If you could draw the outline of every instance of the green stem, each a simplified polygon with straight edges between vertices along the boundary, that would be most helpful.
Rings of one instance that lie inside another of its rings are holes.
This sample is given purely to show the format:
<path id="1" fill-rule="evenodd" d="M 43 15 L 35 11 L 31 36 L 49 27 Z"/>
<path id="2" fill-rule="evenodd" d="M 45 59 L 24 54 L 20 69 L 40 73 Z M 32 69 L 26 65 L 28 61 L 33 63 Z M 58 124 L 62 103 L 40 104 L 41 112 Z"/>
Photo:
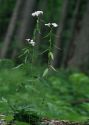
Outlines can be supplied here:
<path id="1" fill-rule="evenodd" d="M 32 73 L 33 69 L 34 57 L 34 46 L 32 49 L 32 53 L 31 64 L 31 74 L 34 74 Z"/>
<path id="2" fill-rule="evenodd" d="M 52 47 L 52 28 L 50 31 L 49 37 L 50 35 L 49 42 L 49 51 L 51 51 Z"/>
<path id="3" fill-rule="evenodd" d="M 40 35 L 40 18 L 38 16 L 37 23 L 37 31 Z"/>
<path id="4" fill-rule="evenodd" d="M 49 52 L 48 55 L 51 51 L 52 47 L 52 29 L 51 27 L 49 34 L 49 49 L 48 47 Z M 48 67 L 50 64 L 50 60 L 51 62 L 49 55 L 48 56 Z"/>

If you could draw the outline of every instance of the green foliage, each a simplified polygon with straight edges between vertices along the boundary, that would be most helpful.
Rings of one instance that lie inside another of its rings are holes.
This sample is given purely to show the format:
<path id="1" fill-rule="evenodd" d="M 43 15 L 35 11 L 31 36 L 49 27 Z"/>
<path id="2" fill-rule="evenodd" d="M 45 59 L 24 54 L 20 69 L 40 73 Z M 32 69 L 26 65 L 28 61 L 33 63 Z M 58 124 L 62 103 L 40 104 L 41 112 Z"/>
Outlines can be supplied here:
<path id="1" fill-rule="evenodd" d="M 23 115 L 24 113 L 28 116 L 32 113 L 33 119 L 37 117 L 39 120 L 38 116 L 42 116 L 47 117 L 50 119 L 52 118 L 57 119 L 78 120 L 82 121 L 88 119 L 89 109 L 89 104 L 85 102 L 75 105 L 72 104 L 72 102 L 76 102 L 80 99 L 84 99 L 89 98 L 89 77 L 82 73 L 75 72 L 75 73 L 61 70 L 57 72 L 53 72 L 50 74 L 48 74 L 47 79 L 43 77 L 42 78 L 38 72 L 40 72 L 41 73 L 43 69 L 35 67 L 32 69 L 34 70 L 33 74 L 31 74 L 30 69 L 30 65 L 29 64 L 20 67 L 16 69 L 3 69 L 0 73 L 0 112 L 3 113 L 8 114 L 8 116 L 12 116 L 15 115 L 15 119 L 19 122 L 24 122 Z M 36 117 L 33 116 L 34 113 L 37 113 Z M 23 108 L 24 106 L 24 110 L 22 110 Z M 18 113 L 18 117 L 16 117 L 17 115 Z M 19 117 L 21 118 L 19 121 Z"/>
<path id="2" fill-rule="evenodd" d="M 0 69 L 5 69 L 3 68 L 8 69 L 9 69 L 13 68 L 14 64 L 14 62 L 8 59 L 4 59 L 2 60 L 1 58 L 0 63 Z"/>
<path id="3" fill-rule="evenodd" d="M 18 111 L 17 109 L 15 114 L 14 112 L 14 120 L 21 121 L 21 122 L 30 123 L 32 125 L 39 125 L 40 122 L 42 118 L 35 112 L 32 111 L 27 108 L 26 109 L 24 108 L 20 108 Z"/>

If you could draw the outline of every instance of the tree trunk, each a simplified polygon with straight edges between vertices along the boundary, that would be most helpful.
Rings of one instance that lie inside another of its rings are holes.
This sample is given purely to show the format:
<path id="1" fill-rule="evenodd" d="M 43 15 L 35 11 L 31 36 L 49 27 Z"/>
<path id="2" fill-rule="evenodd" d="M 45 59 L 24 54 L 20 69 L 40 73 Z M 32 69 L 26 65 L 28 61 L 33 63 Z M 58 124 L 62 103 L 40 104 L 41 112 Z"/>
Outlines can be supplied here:
<path id="1" fill-rule="evenodd" d="M 69 39 L 65 44 L 63 57 L 61 66 L 62 65 L 64 67 L 68 66 L 67 65 L 67 60 L 72 57 L 70 56 L 73 55 L 74 50 L 73 52 L 74 49 L 73 42 L 75 36 L 76 28 L 78 22 L 79 10 L 81 4 L 81 0 L 77 0 L 74 12 L 73 11 L 73 16 L 71 21 L 72 21 L 70 25 L 71 25 L 70 31 L 70 35 Z M 72 47 L 73 45 L 73 49 Z"/>
<path id="2" fill-rule="evenodd" d="M 34 28 L 33 29 L 34 25 L 33 27 L 34 21 L 32 15 L 31 15 L 35 8 L 37 8 L 37 5 L 38 1 L 36 0 L 26 0 L 25 3 L 25 5 L 23 9 L 22 18 L 20 20 L 20 24 L 17 30 L 17 32 L 15 38 L 16 43 L 17 47 L 17 48 L 14 49 L 12 53 L 12 58 L 14 58 L 16 56 L 17 52 L 17 50 L 22 48 L 23 45 L 26 38 L 30 37 L 31 38 L 32 37 L 32 33 Z"/>
<path id="3" fill-rule="evenodd" d="M 22 9 L 25 10 L 23 12 L 23 16 L 21 20 L 21 23 L 18 30 L 18 36 L 16 36 L 16 40 L 20 43 L 17 44 L 22 43 L 22 41 L 26 38 L 27 34 L 26 33 L 28 32 L 26 32 L 28 28 L 26 28 L 30 25 L 28 24 L 33 22 L 28 20 L 32 20 L 32 18 L 31 14 L 33 11 L 33 10 L 36 0 L 26 0 L 25 5 L 26 6 Z M 30 27 L 31 29 L 31 24 Z"/>
<path id="4" fill-rule="evenodd" d="M 63 49 L 62 51 L 62 38 L 65 25 L 67 17 L 68 11 L 69 0 L 64 0 L 63 3 L 63 5 L 61 14 L 60 18 L 61 16 L 61 19 L 59 23 L 59 27 L 57 31 L 56 43 L 55 44 L 54 57 L 53 66 L 55 67 L 59 67 L 60 65 L 62 53 Z"/>
<path id="5" fill-rule="evenodd" d="M 5 57 L 10 43 L 14 32 L 16 26 L 16 22 L 18 17 L 18 13 L 22 2 L 22 0 L 17 0 L 15 8 L 12 15 L 11 20 L 9 24 L 8 28 L 4 41 L 3 46 L 1 50 L 0 57 L 3 58 Z"/>
<path id="6" fill-rule="evenodd" d="M 74 68 L 79 68 L 80 70 L 87 71 L 89 67 L 89 1 L 87 1 L 87 5 L 86 9 L 82 22 L 80 31 L 77 35 L 74 44 L 75 42 L 75 46 L 76 46 L 74 55 L 70 61 L 69 59 L 68 65 L 69 67 Z"/>

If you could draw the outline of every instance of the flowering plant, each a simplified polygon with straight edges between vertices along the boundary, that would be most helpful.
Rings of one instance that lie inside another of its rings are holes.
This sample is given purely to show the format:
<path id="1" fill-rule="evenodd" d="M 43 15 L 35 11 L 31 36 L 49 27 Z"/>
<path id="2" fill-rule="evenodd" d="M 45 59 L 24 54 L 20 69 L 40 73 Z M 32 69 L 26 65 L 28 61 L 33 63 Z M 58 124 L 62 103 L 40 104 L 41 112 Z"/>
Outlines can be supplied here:
<path id="1" fill-rule="evenodd" d="M 24 49 L 23 48 L 24 52 L 21 56 L 25 55 L 25 61 L 24 61 L 26 64 L 29 59 L 29 55 L 31 56 L 30 59 L 31 58 L 30 62 L 32 65 L 35 56 L 33 55 L 37 54 L 36 48 L 37 44 L 36 39 L 37 33 L 39 35 L 41 33 L 40 26 L 40 15 L 43 15 L 43 11 L 36 11 L 32 13 L 33 18 L 34 17 L 37 17 L 35 30 L 34 31 L 32 39 L 28 38 L 26 40 L 29 46 L 30 47 L 26 46 L 28 47 Z M 53 28 L 55 28 L 59 26 L 55 23 L 45 23 L 45 25 L 44 23 L 45 27 L 49 27 L 50 31 L 49 32 L 44 38 L 48 37 L 49 41 L 48 39 L 49 43 L 49 45 L 47 50 L 44 50 L 43 54 L 44 53 L 48 51 L 48 63 L 47 67 L 44 71 L 42 76 L 44 77 L 47 76 L 48 73 L 51 68 L 52 70 L 56 71 L 54 67 L 51 65 L 51 61 L 54 60 L 54 56 L 52 50 L 52 36 Z M 32 47 L 32 52 L 30 52 L 30 50 Z"/>

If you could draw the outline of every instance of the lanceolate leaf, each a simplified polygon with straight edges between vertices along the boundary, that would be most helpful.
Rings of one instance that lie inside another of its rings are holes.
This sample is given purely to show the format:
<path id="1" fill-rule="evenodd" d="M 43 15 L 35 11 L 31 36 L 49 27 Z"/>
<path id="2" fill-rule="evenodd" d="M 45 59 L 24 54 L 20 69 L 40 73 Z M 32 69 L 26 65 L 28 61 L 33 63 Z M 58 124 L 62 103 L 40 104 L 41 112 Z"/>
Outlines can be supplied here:
<path id="1" fill-rule="evenodd" d="M 50 56 L 53 61 L 54 59 L 54 57 L 52 52 L 49 52 L 49 58 Z"/>
<path id="2" fill-rule="evenodd" d="M 43 73 L 43 77 L 45 77 L 48 73 L 49 69 L 47 68 L 46 68 Z"/>
<path id="3" fill-rule="evenodd" d="M 58 71 L 51 65 L 50 64 L 51 69 L 55 71 Z"/>

